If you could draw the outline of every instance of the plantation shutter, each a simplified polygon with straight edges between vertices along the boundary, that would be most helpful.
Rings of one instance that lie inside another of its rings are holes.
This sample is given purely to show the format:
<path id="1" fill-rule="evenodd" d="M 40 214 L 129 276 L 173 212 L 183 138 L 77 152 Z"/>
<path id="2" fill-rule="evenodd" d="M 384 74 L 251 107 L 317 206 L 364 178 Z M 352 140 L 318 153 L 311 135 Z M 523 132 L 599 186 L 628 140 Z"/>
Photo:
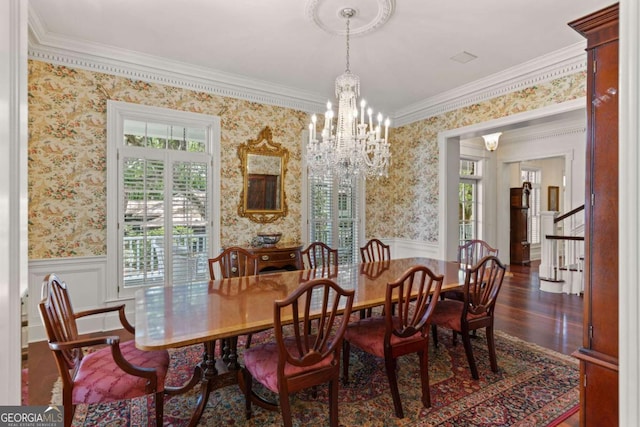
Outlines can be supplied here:
<path id="1" fill-rule="evenodd" d="M 309 242 L 321 241 L 333 248 L 337 248 L 339 260 L 341 264 L 358 262 L 359 257 L 358 246 L 358 226 L 359 222 L 358 201 L 358 179 L 343 180 L 339 183 L 331 177 L 308 176 L 309 190 Z"/>
<path id="2" fill-rule="evenodd" d="M 209 206 L 208 194 L 206 186 L 208 181 L 208 168 L 206 163 L 188 162 L 173 162 L 171 223 L 173 252 L 173 283 L 187 283 L 209 279 L 207 257 L 209 244 L 207 235 L 205 231 L 209 222 L 207 206 Z"/>
<path id="3" fill-rule="evenodd" d="M 333 220 L 334 202 L 333 179 L 328 177 L 309 176 L 310 190 L 310 207 L 309 242 L 322 241 L 333 248 Z"/>
<path id="4" fill-rule="evenodd" d="M 204 144 L 206 131 L 202 129 L 125 120 L 124 126 L 125 134 L 122 164 L 122 207 L 120 211 L 121 225 L 119 229 L 123 263 L 123 285 L 125 289 L 140 286 L 192 283 L 208 279 L 208 263 L 210 224 L 210 163 Z"/>
<path id="5" fill-rule="evenodd" d="M 358 213 L 357 193 L 358 187 L 356 179 L 342 180 L 339 185 L 338 198 L 338 207 L 337 211 L 338 217 L 338 235 L 339 243 L 338 248 L 339 262 L 342 264 L 356 263 L 359 261 L 358 240 Z"/>
<path id="6" fill-rule="evenodd" d="M 164 161 L 151 159 L 126 157 L 123 163 L 124 174 L 123 181 L 124 187 L 123 191 L 124 199 L 123 203 L 124 229 L 122 230 L 124 287 L 159 284 L 164 284 L 165 258 L 164 249 L 166 245 L 163 234 L 159 235 L 153 225 L 164 221 Z"/>

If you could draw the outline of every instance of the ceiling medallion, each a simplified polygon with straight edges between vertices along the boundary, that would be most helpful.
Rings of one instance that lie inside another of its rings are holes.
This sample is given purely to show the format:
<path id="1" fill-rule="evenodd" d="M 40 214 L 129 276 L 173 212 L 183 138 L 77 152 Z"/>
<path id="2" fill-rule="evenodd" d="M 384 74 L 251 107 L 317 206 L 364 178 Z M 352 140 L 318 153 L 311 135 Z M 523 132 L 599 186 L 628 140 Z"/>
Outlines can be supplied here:
<path id="1" fill-rule="evenodd" d="M 355 36 L 367 34 L 375 31 L 384 25 L 391 17 L 395 10 L 395 0 L 358 0 L 352 2 L 357 3 L 357 7 L 346 7 L 343 0 L 307 0 L 305 8 L 305 14 L 308 20 L 312 22 L 321 29 L 332 35 L 343 36 L 347 34 L 344 28 L 344 18 L 340 12 L 346 8 L 354 10 L 354 15 L 358 15 L 358 19 L 354 21 L 350 29 L 350 35 Z"/>

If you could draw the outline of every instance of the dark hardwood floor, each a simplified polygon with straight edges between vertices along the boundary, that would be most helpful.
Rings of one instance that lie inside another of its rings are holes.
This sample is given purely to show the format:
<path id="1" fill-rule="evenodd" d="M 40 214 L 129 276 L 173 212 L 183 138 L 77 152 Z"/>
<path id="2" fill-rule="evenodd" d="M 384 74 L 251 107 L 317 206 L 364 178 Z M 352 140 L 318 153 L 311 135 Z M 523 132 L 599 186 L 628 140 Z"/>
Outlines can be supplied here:
<path id="1" fill-rule="evenodd" d="M 495 328 L 522 339 L 559 352 L 569 355 L 581 346 L 582 341 L 583 297 L 577 295 L 555 294 L 539 291 L 538 268 L 539 262 L 533 262 L 531 266 L 510 265 L 499 296 L 495 316 Z"/>
<path id="2" fill-rule="evenodd" d="M 581 345 L 582 335 L 582 318 L 583 298 L 577 295 L 551 294 L 539 291 L 537 262 L 533 262 L 531 266 L 509 266 L 500 294 L 496 314 L 496 329 L 547 348 L 569 355 Z M 29 405 L 45 405 L 49 403 L 51 388 L 58 376 L 54 360 L 45 342 L 30 343 L 27 362 L 29 369 Z M 574 427 L 579 425 L 579 414 L 575 414 L 559 427 Z M 130 338 L 130 334 L 122 333 L 123 338 Z"/>

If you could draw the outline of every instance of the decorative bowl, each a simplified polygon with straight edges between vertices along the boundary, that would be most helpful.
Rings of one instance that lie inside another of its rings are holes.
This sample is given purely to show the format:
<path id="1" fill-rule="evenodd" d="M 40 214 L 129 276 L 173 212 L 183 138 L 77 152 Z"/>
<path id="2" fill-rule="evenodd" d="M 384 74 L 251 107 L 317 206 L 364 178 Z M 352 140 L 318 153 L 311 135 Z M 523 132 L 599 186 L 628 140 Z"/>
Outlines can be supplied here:
<path id="1" fill-rule="evenodd" d="M 272 247 L 276 245 L 279 241 L 282 235 L 282 233 L 258 233 L 258 237 L 260 238 L 263 247 Z"/>

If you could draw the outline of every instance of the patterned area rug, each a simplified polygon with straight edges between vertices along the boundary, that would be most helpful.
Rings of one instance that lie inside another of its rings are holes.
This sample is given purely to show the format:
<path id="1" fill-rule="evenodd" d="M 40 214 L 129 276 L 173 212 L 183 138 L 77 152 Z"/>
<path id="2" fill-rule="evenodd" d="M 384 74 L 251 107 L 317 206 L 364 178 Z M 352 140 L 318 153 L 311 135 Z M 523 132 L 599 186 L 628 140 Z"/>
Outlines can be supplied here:
<path id="1" fill-rule="evenodd" d="M 432 407 L 428 409 L 421 406 L 417 357 L 412 355 L 399 359 L 399 384 L 405 416 L 402 420 L 394 416 L 392 401 L 384 369 L 384 362 L 354 348 L 351 354 L 350 381 L 347 387 L 341 385 L 340 394 L 339 418 L 341 426 L 452 426 L 550 426 L 564 414 L 574 411 L 579 402 L 578 381 L 579 377 L 578 366 L 575 359 L 498 332 L 496 334 L 499 372 L 493 373 L 490 369 L 485 337 L 480 332 L 473 344 L 481 380 L 472 380 L 461 341 L 454 348 L 449 331 L 439 330 L 440 345 L 436 350 L 430 345 L 430 375 Z M 243 395 L 237 386 L 229 386 L 218 390 L 211 395 L 200 424 L 204 426 L 268 426 L 281 425 L 280 413 L 267 411 L 253 405 L 253 419 L 245 421 Z M 146 426 L 153 417 L 153 399 L 142 398 L 105 405 L 78 406 L 74 420 L 74 426 Z M 297 393 L 291 397 L 294 426 L 328 426 L 327 388 L 319 386 L 316 398 L 307 392 Z M 167 384 L 178 385 L 188 380 L 193 365 L 201 358 L 202 346 L 194 346 L 171 351 L 172 364 Z M 165 426 L 183 426 L 187 424 L 196 402 L 197 387 L 188 394 L 165 398 Z M 269 332 L 254 335 L 254 344 L 270 338 Z M 60 403 L 54 392 L 53 403 Z"/>

